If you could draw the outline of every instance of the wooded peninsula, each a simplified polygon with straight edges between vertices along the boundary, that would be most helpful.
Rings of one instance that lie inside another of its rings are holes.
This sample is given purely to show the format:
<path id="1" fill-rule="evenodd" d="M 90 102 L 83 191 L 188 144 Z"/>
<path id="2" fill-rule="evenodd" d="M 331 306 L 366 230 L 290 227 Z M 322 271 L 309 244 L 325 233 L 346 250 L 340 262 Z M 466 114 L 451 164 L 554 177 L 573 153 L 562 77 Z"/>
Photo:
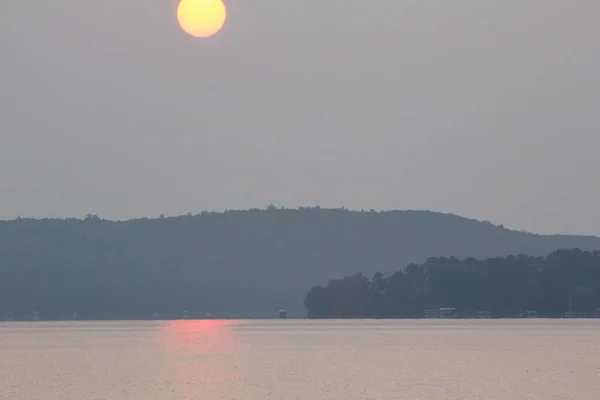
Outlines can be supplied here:
<path id="1" fill-rule="evenodd" d="M 431 258 L 422 264 L 412 264 L 388 277 L 378 272 L 370 279 L 361 274 L 330 280 L 326 286 L 314 286 L 304 299 L 309 318 L 411 318 L 434 317 L 524 317 L 531 316 L 554 317 L 600 317 L 600 251 L 588 252 L 574 249 L 557 251 L 545 257 L 534 257 L 523 255 L 478 260 L 471 258 L 460 260 L 456 258 Z"/>

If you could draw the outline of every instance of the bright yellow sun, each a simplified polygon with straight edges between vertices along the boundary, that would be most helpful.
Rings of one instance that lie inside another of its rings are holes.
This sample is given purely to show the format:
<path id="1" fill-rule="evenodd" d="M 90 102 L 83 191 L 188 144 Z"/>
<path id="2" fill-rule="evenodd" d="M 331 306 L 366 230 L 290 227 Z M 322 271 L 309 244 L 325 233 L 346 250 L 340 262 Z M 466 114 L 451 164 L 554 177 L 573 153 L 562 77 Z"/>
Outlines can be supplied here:
<path id="1" fill-rule="evenodd" d="M 177 15 L 178 21 L 182 29 L 191 36 L 205 38 L 213 35 L 220 31 L 225 22 L 226 16 L 226 9 L 222 0 L 181 0 L 178 8 Z"/>

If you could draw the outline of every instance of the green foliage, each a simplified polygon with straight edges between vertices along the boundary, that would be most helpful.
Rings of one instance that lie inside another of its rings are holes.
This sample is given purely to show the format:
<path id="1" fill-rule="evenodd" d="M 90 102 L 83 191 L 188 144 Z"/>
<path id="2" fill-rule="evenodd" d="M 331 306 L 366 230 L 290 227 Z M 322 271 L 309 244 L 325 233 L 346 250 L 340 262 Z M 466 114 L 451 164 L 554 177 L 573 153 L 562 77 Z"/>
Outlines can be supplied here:
<path id="1" fill-rule="evenodd" d="M 376 273 L 370 282 L 360 275 L 330 281 L 326 287 L 315 287 L 306 295 L 305 304 L 310 318 L 412 318 L 423 317 L 425 309 L 455 308 L 464 316 L 474 316 L 479 311 L 490 311 L 494 317 L 514 317 L 528 310 L 536 310 L 547 317 L 561 317 L 568 311 L 579 313 L 593 313 L 600 304 L 600 251 L 586 252 L 577 249 L 552 252 L 548 257 L 510 256 L 503 258 L 492 258 L 480 261 L 471 258 L 464 260 L 453 258 L 431 258 L 421 265 L 412 265 L 388 278 Z M 362 288 L 369 288 L 369 293 L 362 292 Z M 360 295 L 356 294 L 360 283 Z"/>
<path id="2" fill-rule="evenodd" d="M 0 320 L 10 311 L 22 316 L 37 309 L 45 319 L 78 312 L 82 318 L 149 317 L 155 312 L 171 315 L 188 309 L 193 315 L 213 314 L 219 317 L 238 315 L 271 316 L 279 306 L 287 309 L 290 316 L 304 316 L 302 300 L 307 290 L 317 282 L 362 271 L 369 276 L 378 271 L 388 275 L 404 265 L 423 262 L 429 256 L 486 258 L 521 253 L 544 255 L 561 248 L 600 249 L 600 239 L 591 237 L 542 236 L 507 230 L 494 225 L 445 214 L 409 211 L 375 212 L 356 212 L 340 209 L 304 208 L 292 210 L 273 207 L 263 210 L 233 211 L 222 213 L 205 212 L 200 215 L 112 222 L 91 214 L 84 219 L 22 219 L 0 222 Z M 386 284 L 409 288 L 395 294 L 401 303 L 422 276 L 418 268 L 410 274 L 398 275 Z M 364 296 L 363 281 L 357 279 L 354 297 Z M 413 312 L 421 306 L 407 302 L 407 312 Z M 378 306 L 383 314 L 389 305 L 383 301 Z"/>

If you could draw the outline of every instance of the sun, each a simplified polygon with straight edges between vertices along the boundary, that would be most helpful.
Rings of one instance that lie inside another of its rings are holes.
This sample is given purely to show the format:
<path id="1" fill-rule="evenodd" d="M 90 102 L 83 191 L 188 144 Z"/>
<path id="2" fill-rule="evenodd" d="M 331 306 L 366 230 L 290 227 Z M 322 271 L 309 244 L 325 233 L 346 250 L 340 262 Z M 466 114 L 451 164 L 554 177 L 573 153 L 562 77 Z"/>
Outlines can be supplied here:
<path id="1" fill-rule="evenodd" d="M 202 38 L 210 37 L 220 31 L 224 24 L 226 19 L 226 9 L 222 0 L 181 0 L 177 12 L 177 19 L 182 29 L 188 34 L 195 37 Z"/>

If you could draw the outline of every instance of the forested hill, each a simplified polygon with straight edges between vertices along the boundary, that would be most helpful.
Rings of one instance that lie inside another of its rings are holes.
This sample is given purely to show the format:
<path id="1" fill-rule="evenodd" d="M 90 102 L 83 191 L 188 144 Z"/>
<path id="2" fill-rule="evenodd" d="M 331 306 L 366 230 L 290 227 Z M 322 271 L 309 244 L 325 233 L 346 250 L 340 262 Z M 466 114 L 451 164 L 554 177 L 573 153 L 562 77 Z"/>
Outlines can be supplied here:
<path id="1" fill-rule="evenodd" d="M 600 238 L 575 236 L 543 236 L 508 230 L 491 224 L 451 215 L 420 211 L 362 212 L 314 208 L 277 209 L 271 207 L 266 210 L 234 211 L 168 218 L 148 219 L 113 222 L 90 216 L 84 220 L 40 220 L 22 219 L 0 222 L 0 320 L 6 312 L 23 313 L 37 310 L 49 318 L 76 311 L 85 318 L 148 316 L 155 312 L 170 314 L 188 310 L 194 315 L 209 313 L 224 317 L 239 315 L 269 316 L 279 307 L 287 308 L 291 316 L 304 316 L 303 297 L 311 287 L 332 278 L 362 272 L 368 275 L 378 271 L 389 274 L 413 262 L 420 263 L 430 257 L 485 258 L 523 253 L 533 256 L 546 255 L 557 249 L 578 248 L 585 250 L 600 249 Z"/>

